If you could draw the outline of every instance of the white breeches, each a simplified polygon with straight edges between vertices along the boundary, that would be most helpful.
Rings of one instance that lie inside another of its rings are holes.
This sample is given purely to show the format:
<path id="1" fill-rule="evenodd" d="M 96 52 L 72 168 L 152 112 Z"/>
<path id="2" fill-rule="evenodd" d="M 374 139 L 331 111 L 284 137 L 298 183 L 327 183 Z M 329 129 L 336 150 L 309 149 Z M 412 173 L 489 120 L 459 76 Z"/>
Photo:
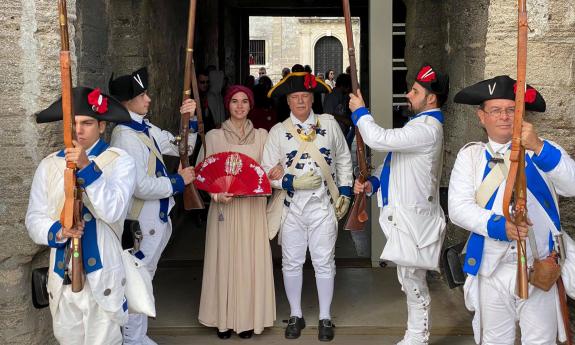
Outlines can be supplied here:
<path id="1" fill-rule="evenodd" d="M 172 233 L 172 228 L 171 219 L 168 217 L 168 222 L 163 223 L 158 219 L 151 221 L 146 220 L 140 221 L 140 226 L 142 231 L 143 237 L 141 244 L 140 249 L 144 254 L 145 256 L 143 260 L 152 276 L 152 278 L 155 274 L 156 268 L 162 253 L 168 243 Z"/>
<path id="2" fill-rule="evenodd" d="M 121 325 L 113 321 L 111 313 L 107 312 L 101 308 L 93 297 L 91 289 L 86 279 L 84 287 L 80 292 L 76 293 L 72 292 L 71 285 L 65 285 L 58 305 L 58 309 L 53 317 L 53 326 L 54 334 L 59 343 L 63 345 L 118 345 L 122 343 Z"/>
<path id="3" fill-rule="evenodd" d="M 516 324 L 518 320 L 521 331 L 521 344 L 526 345 L 555 345 L 558 325 L 556 303 L 556 285 L 546 292 L 529 284 L 529 297 L 525 300 L 520 299 L 515 295 L 516 275 L 517 268 L 516 263 L 500 263 L 490 277 L 479 277 L 479 297 L 481 312 L 482 334 L 482 345 L 515 345 Z"/>
<path id="4" fill-rule="evenodd" d="M 424 345 L 428 344 L 430 332 L 429 333 L 431 319 L 430 316 L 430 302 L 431 300 L 426 279 L 426 270 L 411 267 L 397 266 L 397 271 L 398 279 L 407 298 L 408 319 L 406 332 L 403 340 L 398 344 L 407 345 Z"/>
<path id="5" fill-rule="evenodd" d="M 143 260 L 153 279 L 155 274 L 160 257 L 168 243 L 171 236 L 172 230 L 171 220 L 168 216 L 168 222 L 164 223 L 158 219 L 150 220 L 146 219 L 140 215 L 140 226 L 142 231 L 143 237 L 140 247 L 145 256 Z M 148 317 L 143 314 L 130 314 L 127 322 L 123 330 L 124 336 L 124 345 L 138 345 L 155 344 L 152 340 L 147 337 Z"/>
<path id="6" fill-rule="evenodd" d="M 281 229 L 282 263 L 282 268 L 284 275 L 291 276 L 297 276 L 302 274 L 302 269 L 305 259 L 308 246 L 315 272 L 316 278 L 333 278 L 335 275 L 335 245 L 337 237 L 337 222 L 333 208 L 330 204 L 327 208 L 322 208 L 322 201 L 312 198 L 305 207 L 301 215 L 297 214 L 289 210 Z"/>

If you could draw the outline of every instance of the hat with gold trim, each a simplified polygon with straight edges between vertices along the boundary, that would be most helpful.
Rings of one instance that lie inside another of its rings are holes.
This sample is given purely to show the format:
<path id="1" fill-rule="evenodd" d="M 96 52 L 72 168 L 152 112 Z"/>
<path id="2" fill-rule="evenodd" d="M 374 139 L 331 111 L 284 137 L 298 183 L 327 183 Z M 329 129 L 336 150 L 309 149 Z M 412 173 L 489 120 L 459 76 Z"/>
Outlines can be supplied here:
<path id="1" fill-rule="evenodd" d="M 291 93 L 298 92 L 323 93 L 330 93 L 331 89 L 323 80 L 316 78 L 313 74 L 306 72 L 292 72 L 274 86 L 268 93 L 268 98 L 279 96 L 287 95 Z"/>

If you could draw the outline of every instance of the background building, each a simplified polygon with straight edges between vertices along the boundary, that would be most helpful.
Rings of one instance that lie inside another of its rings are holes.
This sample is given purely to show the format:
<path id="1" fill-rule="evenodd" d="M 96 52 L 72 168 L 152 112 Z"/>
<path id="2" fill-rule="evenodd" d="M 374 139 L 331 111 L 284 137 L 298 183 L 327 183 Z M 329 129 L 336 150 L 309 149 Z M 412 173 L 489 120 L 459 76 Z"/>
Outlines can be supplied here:
<path id="1" fill-rule="evenodd" d="M 336 76 L 344 72 L 349 63 L 344 18 L 322 17 L 249 17 L 250 47 L 249 53 L 254 59 L 250 67 L 250 74 L 258 78 L 259 67 L 265 67 L 268 75 L 275 84 L 281 79 L 281 72 L 284 67 L 290 68 L 295 64 L 310 65 L 315 75 L 320 73 L 325 74 L 328 69 L 334 69 Z M 354 34 L 354 42 L 356 47 L 360 47 L 360 27 L 359 18 L 353 18 L 352 23 Z M 359 50 L 356 56 L 358 72 L 360 69 L 360 59 Z"/>

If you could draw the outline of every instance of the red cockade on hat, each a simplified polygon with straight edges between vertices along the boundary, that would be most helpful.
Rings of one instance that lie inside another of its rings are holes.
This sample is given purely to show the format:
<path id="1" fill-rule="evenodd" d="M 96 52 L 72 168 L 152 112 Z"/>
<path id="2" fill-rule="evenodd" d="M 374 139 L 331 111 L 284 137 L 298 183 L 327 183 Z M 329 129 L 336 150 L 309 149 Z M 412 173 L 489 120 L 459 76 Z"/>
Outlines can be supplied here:
<path id="1" fill-rule="evenodd" d="M 98 87 L 88 94 L 88 103 L 92 106 L 92 110 L 97 113 L 100 114 L 106 113 L 108 110 L 108 98 L 103 96 L 100 89 Z"/>
<path id="2" fill-rule="evenodd" d="M 530 104 L 535 102 L 537 94 L 537 91 L 533 88 L 529 88 L 529 86 L 525 92 L 524 100 L 525 102 Z M 514 90 L 514 94 L 516 94 L 517 88 L 517 83 L 515 83 L 513 88 Z"/>
<path id="3" fill-rule="evenodd" d="M 416 80 L 420 82 L 423 82 L 428 83 L 433 81 L 436 79 L 436 75 L 430 65 L 422 67 L 417 76 Z"/>
<path id="4" fill-rule="evenodd" d="M 313 89 L 317 86 L 317 82 L 314 75 L 310 73 L 309 73 L 305 75 L 304 81 L 304 85 L 307 90 Z"/>

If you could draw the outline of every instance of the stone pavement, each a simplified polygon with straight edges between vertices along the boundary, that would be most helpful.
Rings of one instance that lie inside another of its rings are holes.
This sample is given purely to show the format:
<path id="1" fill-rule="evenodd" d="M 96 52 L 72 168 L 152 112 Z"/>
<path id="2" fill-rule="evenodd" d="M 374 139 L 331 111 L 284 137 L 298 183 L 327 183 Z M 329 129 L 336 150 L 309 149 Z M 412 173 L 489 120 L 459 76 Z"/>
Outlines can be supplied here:
<path id="1" fill-rule="evenodd" d="M 157 318 L 150 321 L 150 336 L 162 345 L 201 344 L 230 344 L 251 342 L 270 345 L 291 344 L 317 344 L 317 296 L 313 274 L 313 270 L 305 269 L 302 302 L 302 307 L 308 326 L 299 340 L 287 340 L 283 337 L 284 319 L 288 319 L 289 307 L 284 293 L 280 270 L 274 270 L 276 285 L 277 319 L 273 328 L 265 330 L 262 335 L 256 335 L 250 340 L 241 339 L 234 334 L 232 338 L 224 341 L 217 338 L 214 329 L 204 327 L 198 323 L 197 318 L 201 285 L 201 267 L 163 267 L 157 273 L 155 282 L 157 309 Z M 407 317 L 406 313 L 405 298 L 397 281 L 395 268 L 339 268 L 337 272 L 335 296 L 332 308 L 333 321 L 336 325 L 336 337 L 332 344 L 360 345 L 377 344 L 392 345 L 402 338 Z M 462 292 L 456 289 L 450 290 L 442 279 L 429 278 L 432 297 L 432 338 L 430 344 L 455 345 L 474 345 L 471 328 L 471 314 L 464 308 Z"/>

